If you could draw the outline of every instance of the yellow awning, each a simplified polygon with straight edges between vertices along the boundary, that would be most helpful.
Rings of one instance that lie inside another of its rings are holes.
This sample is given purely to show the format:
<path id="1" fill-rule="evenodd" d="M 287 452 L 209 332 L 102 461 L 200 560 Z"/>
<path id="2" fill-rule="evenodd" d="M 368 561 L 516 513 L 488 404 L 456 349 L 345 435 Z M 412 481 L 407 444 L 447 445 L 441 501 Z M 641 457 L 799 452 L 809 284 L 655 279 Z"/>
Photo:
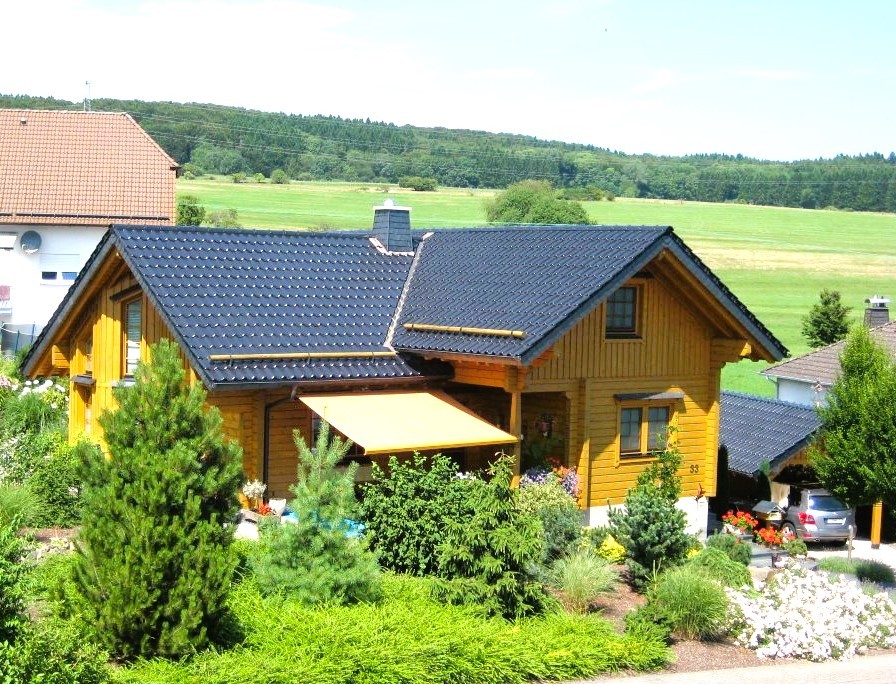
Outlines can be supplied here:
<path id="1" fill-rule="evenodd" d="M 518 441 L 514 436 L 488 423 L 444 393 L 395 391 L 382 392 L 299 395 L 299 399 L 320 417 L 364 449 L 367 455 L 391 454 L 416 450 L 435 450 L 469 446 L 508 444 Z"/>

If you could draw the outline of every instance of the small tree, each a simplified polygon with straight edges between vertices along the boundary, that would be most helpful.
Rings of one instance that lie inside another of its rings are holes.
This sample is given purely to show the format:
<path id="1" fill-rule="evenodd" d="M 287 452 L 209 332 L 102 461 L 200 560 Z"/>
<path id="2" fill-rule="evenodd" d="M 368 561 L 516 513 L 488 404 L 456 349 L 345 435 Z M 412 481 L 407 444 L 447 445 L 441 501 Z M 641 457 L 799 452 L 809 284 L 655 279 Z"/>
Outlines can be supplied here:
<path id="1" fill-rule="evenodd" d="M 818 409 L 821 424 L 817 438 L 810 449 L 810 461 L 822 483 L 836 496 L 851 505 L 896 500 L 896 367 L 887 351 L 873 340 L 865 326 L 856 326 L 851 332 L 840 358 L 841 373 L 828 394 L 828 404 Z"/>
<path id="2" fill-rule="evenodd" d="M 686 524 L 684 512 L 676 506 L 681 490 L 681 483 L 677 473 L 683 459 L 676 445 L 668 441 L 655 462 L 651 463 L 639 476 L 635 487 L 629 490 L 623 508 L 612 509 L 609 513 L 611 533 L 625 547 L 627 555 L 626 561 L 633 585 L 640 590 L 646 588 L 652 576 L 661 569 L 678 565 L 685 559 L 690 543 L 685 531 Z"/>
<path id="3" fill-rule="evenodd" d="M 23 582 L 24 572 L 22 561 L 25 545 L 22 538 L 18 536 L 18 522 L 14 520 L 8 523 L 0 521 L 0 642 L 13 642 L 24 620 Z"/>
<path id="4" fill-rule="evenodd" d="M 536 517 L 520 512 L 516 502 L 516 490 L 510 488 L 511 475 L 510 458 L 503 457 L 490 467 L 491 480 L 473 480 L 469 498 L 470 512 L 463 520 L 450 522 L 440 552 L 439 573 L 442 578 L 438 590 L 439 594 L 451 603 L 476 605 L 490 615 L 500 615 L 512 619 L 539 612 L 544 608 L 548 598 L 533 573 L 542 554 L 541 527 Z"/>
<path id="5" fill-rule="evenodd" d="M 216 212 L 212 212 L 209 217 L 209 221 L 212 226 L 220 228 L 238 228 L 242 227 L 240 223 L 237 210 L 233 208 L 228 208 L 228 209 Z"/>
<path id="6" fill-rule="evenodd" d="M 206 210 L 197 197 L 190 195 L 183 195 L 177 199 L 176 216 L 176 224 L 180 226 L 200 226 L 206 217 Z"/>
<path id="7" fill-rule="evenodd" d="M 849 327 L 847 318 L 851 308 L 844 306 L 841 302 L 841 294 L 837 291 L 824 289 L 820 293 L 819 302 L 813 305 L 808 314 L 802 320 L 802 333 L 807 339 L 810 346 L 816 348 L 831 344 L 846 337 Z"/>
<path id="8" fill-rule="evenodd" d="M 324 602 L 346 603 L 375 600 L 379 596 L 380 576 L 376 559 L 362 540 L 353 535 L 351 519 L 355 511 L 354 480 L 357 463 L 339 470 L 335 467 L 346 455 L 352 443 L 333 436 L 331 440 L 328 424 L 322 423 L 315 449 L 310 449 L 298 430 L 293 434 L 299 454 L 297 482 L 291 489 L 295 496 L 290 508 L 298 515 L 298 522 L 282 525 L 265 525 L 262 530 L 262 544 L 253 558 L 253 565 L 261 590 L 267 593 L 286 592 L 308 605 Z"/>
<path id="9" fill-rule="evenodd" d="M 494 199 L 486 204 L 486 219 L 491 222 L 533 224 L 589 224 L 590 220 L 584 207 L 577 202 L 559 198 L 547 181 L 526 180 L 512 185 L 496 195 Z"/>
<path id="10" fill-rule="evenodd" d="M 270 179 L 271 183 L 276 184 L 289 184 L 289 178 L 284 170 L 279 168 L 273 170 L 271 174 Z"/>
<path id="11" fill-rule="evenodd" d="M 217 632 L 226 613 L 225 603 L 236 561 L 230 551 L 233 527 L 227 525 L 235 515 L 237 489 L 242 477 L 240 448 L 223 440 L 219 411 L 205 408 L 205 393 L 199 384 L 188 388 L 177 345 L 164 339 L 151 348 L 151 363 L 138 365 L 133 386 L 113 389 L 119 408 L 99 416 L 108 446 L 108 455 L 87 450 L 81 471 L 84 504 L 75 573 L 78 590 L 86 600 L 86 620 L 95 628 L 98 639 L 115 654 L 125 657 L 182 656 L 204 646 Z"/>

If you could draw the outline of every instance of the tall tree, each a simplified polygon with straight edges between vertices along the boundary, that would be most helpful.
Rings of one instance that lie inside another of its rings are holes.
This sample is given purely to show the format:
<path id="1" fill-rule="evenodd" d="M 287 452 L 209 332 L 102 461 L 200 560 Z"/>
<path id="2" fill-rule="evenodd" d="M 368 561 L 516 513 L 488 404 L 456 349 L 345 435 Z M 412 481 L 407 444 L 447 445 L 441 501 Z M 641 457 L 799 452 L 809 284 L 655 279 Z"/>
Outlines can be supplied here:
<path id="1" fill-rule="evenodd" d="M 821 423 L 819 434 L 810 451 L 810 460 L 823 484 L 836 496 L 851 505 L 896 500 L 896 366 L 886 350 L 874 341 L 865 326 L 856 326 L 850 334 L 841 357 L 841 373 L 828 394 L 828 404 L 818 410 Z"/>
<path id="2" fill-rule="evenodd" d="M 802 333 L 807 339 L 811 347 L 817 348 L 831 344 L 845 338 L 849 329 L 847 317 L 852 308 L 843 305 L 841 301 L 841 294 L 837 291 L 825 289 L 820 292 L 819 301 L 813 305 L 808 314 L 803 318 Z"/>
<path id="3" fill-rule="evenodd" d="M 103 645 L 121 657 L 183 656 L 205 646 L 221 626 L 226 613 L 225 602 L 236 562 L 229 548 L 234 527 L 227 525 L 235 514 L 236 492 L 242 477 L 240 447 L 223 439 L 219 412 L 205 407 L 205 392 L 199 385 L 185 386 L 185 373 L 175 344 L 164 339 L 151 349 L 151 363 L 138 365 L 133 387 L 117 387 L 113 392 L 120 408 L 100 416 L 109 454 L 89 452 L 82 469 L 84 508 L 75 573 L 78 589 L 86 600 L 86 615 Z"/>

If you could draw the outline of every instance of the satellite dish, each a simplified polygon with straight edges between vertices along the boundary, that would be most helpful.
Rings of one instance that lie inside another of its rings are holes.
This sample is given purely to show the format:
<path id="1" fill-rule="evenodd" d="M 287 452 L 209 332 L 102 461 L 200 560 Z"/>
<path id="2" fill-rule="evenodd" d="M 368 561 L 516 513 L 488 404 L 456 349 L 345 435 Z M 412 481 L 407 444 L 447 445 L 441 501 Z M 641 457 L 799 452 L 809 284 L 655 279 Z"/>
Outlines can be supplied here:
<path id="1" fill-rule="evenodd" d="M 39 234 L 35 231 L 28 230 L 20 237 L 20 245 L 24 253 L 29 254 L 37 253 L 41 246 L 42 240 Z"/>

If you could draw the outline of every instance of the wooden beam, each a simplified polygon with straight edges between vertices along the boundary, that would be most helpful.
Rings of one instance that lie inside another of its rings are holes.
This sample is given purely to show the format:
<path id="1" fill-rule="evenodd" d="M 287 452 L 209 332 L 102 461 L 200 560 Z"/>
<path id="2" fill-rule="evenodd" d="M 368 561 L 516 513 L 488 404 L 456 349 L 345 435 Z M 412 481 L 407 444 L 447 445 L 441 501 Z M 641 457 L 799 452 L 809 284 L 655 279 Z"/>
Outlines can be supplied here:
<path id="1" fill-rule="evenodd" d="M 873 504 L 872 510 L 871 537 L 871 547 L 874 549 L 879 549 L 881 541 L 881 536 L 883 509 L 883 502 L 879 501 Z"/>

